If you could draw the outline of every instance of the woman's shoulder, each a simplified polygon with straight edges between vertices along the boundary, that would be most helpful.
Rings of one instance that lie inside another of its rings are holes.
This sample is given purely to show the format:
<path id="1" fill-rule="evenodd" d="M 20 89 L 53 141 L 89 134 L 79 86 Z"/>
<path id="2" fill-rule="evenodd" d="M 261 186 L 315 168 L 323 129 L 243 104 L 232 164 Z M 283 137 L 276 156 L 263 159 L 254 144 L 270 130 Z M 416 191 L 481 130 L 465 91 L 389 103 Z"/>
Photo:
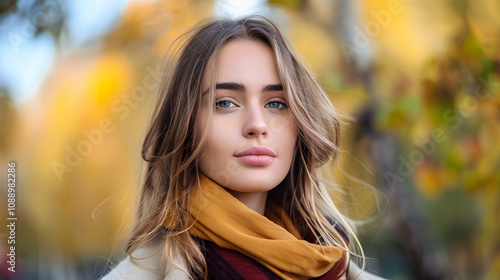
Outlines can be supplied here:
<path id="1" fill-rule="evenodd" d="M 135 279 L 143 279 L 147 280 L 158 279 L 162 279 L 163 274 L 160 268 L 160 262 L 163 249 L 165 245 L 165 240 L 159 233 L 157 236 L 143 246 L 137 249 L 132 253 L 135 263 L 128 256 L 116 265 L 112 267 L 108 274 L 104 276 L 101 280 Z M 178 255 L 174 255 L 174 262 L 182 268 L 181 269 L 173 265 L 167 275 L 164 279 L 189 279 L 188 275 L 183 270 L 187 271 L 187 268 L 183 259 Z"/>

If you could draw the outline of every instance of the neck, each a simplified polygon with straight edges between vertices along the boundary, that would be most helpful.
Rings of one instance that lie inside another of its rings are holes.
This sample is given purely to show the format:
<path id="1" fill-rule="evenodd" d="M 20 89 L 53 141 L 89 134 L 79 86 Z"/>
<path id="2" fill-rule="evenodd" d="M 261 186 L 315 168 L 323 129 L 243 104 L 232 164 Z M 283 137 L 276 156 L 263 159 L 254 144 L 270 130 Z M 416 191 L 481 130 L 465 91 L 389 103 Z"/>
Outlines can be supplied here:
<path id="1" fill-rule="evenodd" d="M 267 195 L 267 191 L 263 192 L 239 192 L 227 189 L 226 189 L 230 194 L 248 207 L 261 215 L 265 214 L 264 213 L 266 203 Z"/>

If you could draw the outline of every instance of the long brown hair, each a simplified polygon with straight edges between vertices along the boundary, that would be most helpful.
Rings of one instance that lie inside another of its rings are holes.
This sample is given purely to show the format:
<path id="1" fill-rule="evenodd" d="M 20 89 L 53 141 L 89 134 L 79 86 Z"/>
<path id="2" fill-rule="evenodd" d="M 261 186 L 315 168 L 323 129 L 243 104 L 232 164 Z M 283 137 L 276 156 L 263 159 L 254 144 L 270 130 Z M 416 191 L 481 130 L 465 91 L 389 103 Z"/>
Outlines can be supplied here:
<path id="1" fill-rule="evenodd" d="M 269 198 L 281 204 L 290 215 L 296 227 L 303 232 L 310 229 L 324 245 L 334 245 L 345 249 L 348 255 L 353 254 L 332 224 L 337 222 L 346 231 L 360 250 L 359 243 L 352 228 L 335 206 L 328 193 L 328 181 L 324 181 L 319 168 L 338 160 L 341 122 L 325 92 L 299 59 L 278 29 L 270 20 L 257 15 L 236 20 L 223 19 L 204 22 L 185 35 L 177 42 L 180 46 L 177 52 L 169 53 L 163 67 L 162 74 L 157 90 L 158 97 L 142 148 L 142 155 L 147 165 L 137 203 L 136 220 L 127 244 L 127 252 L 132 259 L 131 253 L 161 232 L 166 242 L 162 260 L 162 271 L 168 271 L 167 264 L 172 264 L 176 251 L 185 260 L 191 276 L 206 277 L 206 263 L 197 244 L 190 237 L 188 231 L 190 224 L 189 200 L 191 191 L 198 185 L 198 160 L 205 147 L 205 135 L 200 135 L 195 128 L 203 90 L 202 83 L 206 73 L 215 73 L 215 61 L 222 46 L 230 40 L 241 39 L 257 40 L 265 43 L 272 49 L 287 102 L 292 114 L 298 133 L 292 166 L 284 181 L 269 193 Z M 209 75 L 211 79 L 209 93 L 214 98 L 214 75 Z M 168 216 L 170 222 L 167 228 L 161 227 Z"/>

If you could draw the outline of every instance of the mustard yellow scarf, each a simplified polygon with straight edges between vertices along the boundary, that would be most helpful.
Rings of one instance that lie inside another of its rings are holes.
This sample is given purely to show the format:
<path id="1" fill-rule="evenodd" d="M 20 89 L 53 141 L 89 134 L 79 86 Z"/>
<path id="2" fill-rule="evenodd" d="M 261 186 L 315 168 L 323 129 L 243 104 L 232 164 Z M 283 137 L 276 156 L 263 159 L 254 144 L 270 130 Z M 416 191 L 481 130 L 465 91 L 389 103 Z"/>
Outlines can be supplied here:
<path id="1" fill-rule="evenodd" d="M 271 203 L 267 204 L 264 216 L 252 210 L 235 198 L 223 188 L 204 175 L 200 175 L 201 188 L 195 188 L 191 194 L 190 203 L 191 218 L 195 225 L 188 231 L 193 235 L 213 242 L 219 246 L 225 248 L 235 250 L 257 261 L 284 279 L 304 279 L 321 276 L 330 270 L 343 256 L 344 251 L 337 247 L 325 246 L 309 243 L 303 239 L 293 225 L 289 217 L 281 207 Z"/>

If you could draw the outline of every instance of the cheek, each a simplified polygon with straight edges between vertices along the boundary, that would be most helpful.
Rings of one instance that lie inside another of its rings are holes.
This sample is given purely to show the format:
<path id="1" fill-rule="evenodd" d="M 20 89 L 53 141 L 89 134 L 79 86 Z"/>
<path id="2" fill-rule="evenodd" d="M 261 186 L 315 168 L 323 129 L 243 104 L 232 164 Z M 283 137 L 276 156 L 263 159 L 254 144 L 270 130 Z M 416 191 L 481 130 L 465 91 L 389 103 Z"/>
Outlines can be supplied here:
<path id="1" fill-rule="evenodd" d="M 214 116 L 210 122 L 206 121 L 200 124 L 205 126 L 201 129 L 206 129 L 207 133 L 207 149 L 209 156 L 216 160 L 217 160 L 226 155 L 230 150 L 232 142 L 232 134 L 230 129 L 232 126 L 231 124 L 220 120 Z"/>
<path id="2" fill-rule="evenodd" d="M 274 126 L 274 131 L 280 138 L 280 142 L 283 143 L 283 148 L 286 148 L 287 150 L 291 150 L 293 151 L 296 141 L 297 137 L 297 132 L 295 124 L 291 118 L 286 118 L 286 119 L 276 123 L 277 125 Z"/>
<path id="3" fill-rule="evenodd" d="M 295 146 L 297 142 L 297 130 L 296 126 L 294 122 L 290 120 L 288 128 L 288 135 L 290 135 L 287 140 L 286 142 L 287 144 L 287 149 L 289 157 L 290 163 L 292 162 L 294 154 L 296 148 Z"/>
<path id="4" fill-rule="evenodd" d="M 198 154 L 199 166 L 201 168 L 202 172 L 206 172 L 210 164 L 213 160 L 211 157 L 212 153 L 210 148 L 212 147 L 212 140 L 213 142 L 212 135 L 213 135 L 212 130 L 211 123 L 209 120 L 208 112 L 201 107 L 198 112 L 195 129 L 198 136 L 197 144 L 202 145 L 200 154 Z M 202 140 L 205 135 L 204 142 Z"/>
<path id="5" fill-rule="evenodd" d="M 289 128 L 288 129 L 288 134 L 289 136 L 285 142 L 287 143 L 287 145 L 286 147 L 291 156 L 289 157 L 292 158 L 293 156 L 293 154 L 295 149 L 295 145 L 297 141 L 297 134 L 295 126 L 293 123 L 291 123 Z"/>
<path id="6" fill-rule="evenodd" d="M 286 161 L 291 163 L 295 149 L 295 145 L 297 140 L 297 132 L 294 121 L 290 119 L 286 119 L 279 122 L 275 122 L 275 125 L 273 131 L 276 138 L 278 147 L 282 155 L 286 155 Z"/>

